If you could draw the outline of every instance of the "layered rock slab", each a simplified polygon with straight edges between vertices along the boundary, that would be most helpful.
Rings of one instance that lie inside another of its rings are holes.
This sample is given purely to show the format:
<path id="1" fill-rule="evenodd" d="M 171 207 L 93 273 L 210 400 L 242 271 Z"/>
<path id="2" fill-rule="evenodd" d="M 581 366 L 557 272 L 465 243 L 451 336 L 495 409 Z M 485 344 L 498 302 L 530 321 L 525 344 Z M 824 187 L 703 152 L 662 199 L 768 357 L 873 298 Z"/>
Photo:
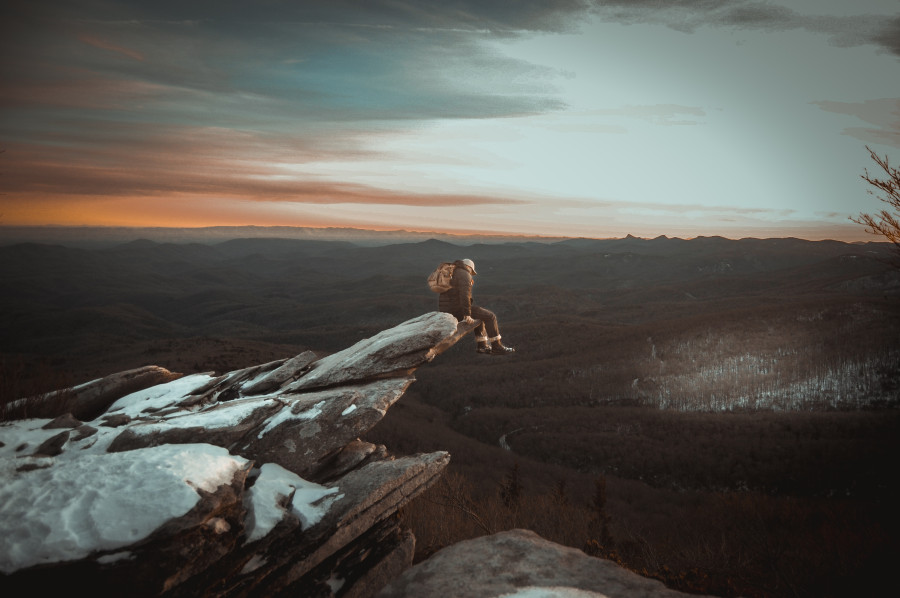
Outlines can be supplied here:
<path id="1" fill-rule="evenodd" d="M 322 360 L 310 353 L 217 376 L 206 374 L 181 377 L 152 368 L 140 374 L 164 377 L 122 397 L 93 418 L 28 419 L 0 424 L 0 519 L 6 532 L 0 540 L 0 551 L 4 556 L 0 586 L 48 590 L 89 578 L 93 593 L 116 595 L 128 580 L 141 580 L 137 587 L 127 583 L 129 594 L 152 596 L 232 596 L 273 595 L 315 589 L 315 595 L 372 595 L 387 579 L 410 564 L 415 540 L 396 523 L 396 510 L 431 484 L 449 461 L 446 452 L 391 459 L 386 448 L 363 442 L 356 438 L 376 423 L 414 380 L 411 373 L 474 328 L 436 311 L 399 325 Z M 180 495 L 178 511 L 135 525 L 156 504 L 171 504 Z M 181 466 L 193 459 L 168 455 L 200 455 L 212 451 L 218 456 L 191 472 Z M 147 486 L 148 471 L 167 474 L 165 497 Z M 54 485 L 59 500 L 42 503 L 35 497 Z M 131 374 L 112 384 L 119 396 Z M 99 389 L 111 387 L 105 378 L 90 384 Z M 56 546 L 56 552 L 42 552 L 41 546 Z"/>
<path id="2" fill-rule="evenodd" d="M 366 339 L 346 349 L 311 364 L 308 372 L 295 381 L 284 387 L 287 392 L 345 384 L 351 380 L 360 380 L 406 373 L 429 361 L 475 327 L 474 325 L 460 325 L 451 315 L 432 312 Z"/>
<path id="3" fill-rule="evenodd" d="M 313 479 L 335 453 L 369 429 L 383 417 L 389 407 L 401 397 L 413 380 L 411 376 L 354 384 L 301 394 L 295 392 L 246 398 L 240 397 L 226 402 L 209 404 L 197 410 L 172 410 L 171 406 L 163 416 L 141 413 L 132 418 L 130 425 L 115 438 L 108 450 L 116 452 L 164 444 L 203 442 L 228 448 L 245 457 L 256 461 L 277 463 L 303 477 Z"/>
<path id="4" fill-rule="evenodd" d="M 182 375 L 157 366 L 146 366 L 115 374 L 74 387 L 16 401 L 5 407 L 7 418 L 53 418 L 68 413 L 81 420 L 92 419 L 102 413 L 116 400 L 131 393 L 178 378 Z"/>

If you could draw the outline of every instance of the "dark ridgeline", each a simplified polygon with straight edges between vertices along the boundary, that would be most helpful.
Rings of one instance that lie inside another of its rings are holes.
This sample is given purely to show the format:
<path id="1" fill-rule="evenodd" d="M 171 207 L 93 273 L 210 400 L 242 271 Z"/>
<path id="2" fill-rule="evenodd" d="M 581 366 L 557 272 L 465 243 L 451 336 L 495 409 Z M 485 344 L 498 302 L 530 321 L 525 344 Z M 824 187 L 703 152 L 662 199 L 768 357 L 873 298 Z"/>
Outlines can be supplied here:
<path id="1" fill-rule="evenodd" d="M 898 362 L 897 319 L 898 274 L 882 262 L 891 254 L 889 243 L 852 244 L 781 239 L 733 241 L 715 237 L 684 240 L 661 237 L 649 240 L 629 238 L 612 240 L 575 239 L 552 243 L 529 242 L 460 246 L 437 240 L 365 248 L 345 241 L 302 241 L 286 239 L 238 239 L 215 244 L 161 244 L 144 240 L 93 250 L 34 244 L 0 246 L 0 279 L 3 285 L 0 348 L 7 367 L 17 367 L 22 385 L 32 378 L 94 376 L 153 363 L 186 371 L 237 368 L 256 358 L 277 357 L 300 349 L 335 350 L 376 331 L 435 308 L 436 299 L 425 290 L 424 279 L 437 263 L 466 255 L 485 265 L 474 290 L 477 301 L 494 307 L 512 338 L 522 338 L 526 354 L 503 366 L 517 371 L 504 382 L 512 387 L 471 398 L 463 387 L 442 398 L 456 409 L 482 402 L 495 406 L 628 403 L 688 409 L 844 407 L 889 399 L 893 388 L 889 369 Z M 453 367 L 474 368 L 469 375 L 478 377 L 480 365 L 463 360 Z"/>
<path id="2" fill-rule="evenodd" d="M 886 517 L 898 494 L 890 459 L 899 447 L 896 403 L 900 390 L 900 275 L 886 264 L 892 246 L 884 243 L 850 244 L 789 239 L 629 239 L 460 245 L 437 240 L 370 246 L 327 240 L 243 239 L 211 244 L 175 244 L 144 241 L 91 249 L 35 244 L 0 246 L 0 389 L 4 401 L 152 363 L 180 372 L 227 371 L 311 350 L 334 351 L 437 306 L 424 280 L 437 263 L 467 256 L 479 264 L 474 296 L 497 313 L 519 352 L 502 361 L 477 354 L 466 341 L 417 374 L 417 383 L 366 440 L 388 443 L 395 451 L 448 450 L 453 456 L 447 479 L 407 511 L 424 556 L 448 542 L 509 526 L 530 527 L 547 538 L 611 558 L 665 580 L 674 587 L 728 595 L 833 595 L 862 587 L 886 573 L 896 531 Z M 500 495 L 515 465 L 520 490 L 513 509 Z M 596 497 L 602 479 L 604 500 Z"/>

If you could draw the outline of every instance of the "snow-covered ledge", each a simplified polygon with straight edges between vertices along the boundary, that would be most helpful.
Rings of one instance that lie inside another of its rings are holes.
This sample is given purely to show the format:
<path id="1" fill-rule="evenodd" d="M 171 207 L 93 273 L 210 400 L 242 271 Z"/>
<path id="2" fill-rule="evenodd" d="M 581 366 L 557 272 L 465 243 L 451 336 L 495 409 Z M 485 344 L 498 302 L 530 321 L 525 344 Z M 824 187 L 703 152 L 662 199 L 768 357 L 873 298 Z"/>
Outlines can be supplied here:
<path id="1" fill-rule="evenodd" d="M 405 322 L 321 360 L 309 353 L 220 375 L 202 374 L 181 377 L 151 365 L 60 392 L 70 406 L 105 403 L 87 422 L 67 414 L 5 422 L 0 427 L 0 584 L 38 593 L 88 584 L 94 593 L 158 596 L 233 595 L 268 595 L 293 589 L 348 592 L 350 583 L 358 596 L 373 595 L 386 580 L 371 570 L 400 572 L 411 564 L 413 537 L 399 528 L 392 514 L 435 481 L 450 459 L 444 452 L 392 459 L 385 446 L 375 446 L 357 439 L 382 418 L 414 380 L 412 373 L 473 329 L 445 313 L 433 312 Z"/>

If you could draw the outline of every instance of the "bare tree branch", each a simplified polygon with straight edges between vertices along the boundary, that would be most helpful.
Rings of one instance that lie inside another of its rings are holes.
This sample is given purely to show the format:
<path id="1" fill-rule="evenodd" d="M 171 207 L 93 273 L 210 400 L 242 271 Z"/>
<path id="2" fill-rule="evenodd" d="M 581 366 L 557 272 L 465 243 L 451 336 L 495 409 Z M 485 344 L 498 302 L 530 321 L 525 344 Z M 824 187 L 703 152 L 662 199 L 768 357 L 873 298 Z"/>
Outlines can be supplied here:
<path id="1" fill-rule="evenodd" d="M 885 174 L 887 178 L 878 178 L 870 174 L 866 168 L 861 178 L 876 189 L 867 189 L 868 193 L 877 196 L 879 200 L 887 204 L 890 209 L 883 209 L 875 214 L 860 213 L 858 218 L 851 217 L 850 220 L 866 227 L 867 232 L 883 236 L 894 245 L 895 249 L 900 253 L 900 169 L 890 166 L 887 156 L 881 157 L 870 148 L 866 146 L 872 158 Z"/>

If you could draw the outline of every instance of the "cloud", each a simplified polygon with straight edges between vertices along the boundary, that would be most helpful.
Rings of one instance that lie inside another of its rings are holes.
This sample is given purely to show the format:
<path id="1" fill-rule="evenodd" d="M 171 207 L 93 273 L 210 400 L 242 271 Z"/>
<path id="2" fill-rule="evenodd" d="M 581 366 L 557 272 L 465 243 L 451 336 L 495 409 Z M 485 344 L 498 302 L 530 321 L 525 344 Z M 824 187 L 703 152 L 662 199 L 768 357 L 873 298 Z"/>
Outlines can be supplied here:
<path id="1" fill-rule="evenodd" d="M 867 143 L 877 143 L 900 148 L 900 98 L 885 98 L 860 102 L 817 101 L 812 103 L 829 112 L 854 116 L 859 119 L 876 127 L 849 127 L 844 129 L 843 133 L 861 140 Z"/>
<path id="2" fill-rule="evenodd" d="M 690 33 L 703 26 L 736 28 L 769 31 L 804 30 L 829 36 L 831 43 L 839 47 L 848 47 L 873 44 L 900 57 L 900 15 L 888 18 L 884 15 L 862 15 L 840 16 L 805 14 L 781 5 L 753 0 L 675 0 L 662 4 L 656 0 L 597 0 L 594 7 L 595 12 L 605 19 L 626 24 L 645 23 L 662 24 L 679 31 Z"/>
<path id="3" fill-rule="evenodd" d="M 670 104 L 661 105 L 629 105 L 614 109 L 602 109 L 590 111 L 590 115 L 602 115 L 621 116 L 640 119 L 656 124 L 665 126 L 682 125 L 694 125 L 701 124 L 701 121 L 685 117 L 701 117 L 707 115 L 703 108 Z"/>
<path id="4" fill-rule="evenodd" d="M 683 203 L 623 202 L 619 202 L 617 211 L 625 213 L 663 215 L 674 215 L 696 219 L 713 221 L 717 219 L 737 219 L 743 217 L 753 217 L 773 220 L 777 219 L 788 218 L 796 214 L 796 210 L 788 209 L 741 207 L 722 205 L 711 205 Z"/>
<path id="5" fill-rule="evenodd" d="M 91 35 L 82 34 L 78 36 L 79 41 L 94 47 L 118 53 L 138 61 L 143 61 L 144 57 L 142 53 L 136 51 L 128 48 L 111 43 L 107 41 Z"/>
<path id="6" fill-rule="evenodd" d="M 308 122 L 425 121 L 429 120 L 515 117 L 559 111 L 567 107 L 556 87 L 560 72 L 499 54 L 487 42 L 493 37 L 575 29 L 595 12 L 603 18 L 626 23 L 655 22 L 688 32 L 702 26 L 749 28 L 767 30 L 805 29 L 827 34 L 837 46 L 875 43 L 900 56 L 900 17 L 890 20 L 877 16 L 843 17 L 806 16 L 781 6 L 745 0 L 677 0 L 660 5 L 656 0 L 473 1 L 334 0 L 326 3 L 187 2 L 170 0 L 122 2 L 81 6 L 59 0 L 49 0 L 38 10 L 33 3 L 11 1 L 4 27 L 4 55 L 16 57 L 5 69 L 5 96 L 33 97 L 79 107 L 127 107 L 129 92 L 138 94 L 132 108 L 140 108 L 149 119 L 171 122 L 225 120 L 240 123 Z M 658 124 L 691 124 L 694 120 L 658 116 Z M 120 87 L 104 95 L 104 80 Z M 48 92 L 56 83 L 65 92 L 54 96 Z M 201 99 L 206 111 L 186 106 Z M 47 69 L 47 55 L 55 59 L 54 70 Z"/>
<path id="7" fill-rule="evenodd" d="M 4 27 L 5 55 L 15 57 L 4 67 L 5 85 L 21 96 L 34 95 L 29 86 L 50 87 L 81 72 L 80 91 L 72 98 L 82 98 L 98 80 L 130 81 L 169 90 L 164 102 L 142 103 L 141 108 L 152 118 L 172 120 L 186 116 L 179 109 L 199 93 L 210 109 L 191 113 L 188 117 L 211 120 L 223 114 L 261 112 L 260 99 L 270 120 L 348 121 L 449 119 L 515 117 L 564 109 L 553 83 L 559 72 L 500 54 L 486 43 L 497 32 L 513 35 L 522 28 L 547 29 L 544 17 L 574 8 L 580 2 L 523 3 L 515 11 L 503 5 L 462 4 L 453 9 L 444 3 L 380 2 L 279 3 L 125 2 L 103 9 L 75 11 L 69 3 L 49 1 L 40 11 L 18 2 Z M 70 95 L 61 93 L 55 104 L 62 104 Z"/>
<path id="8" fill-rule="evenodd" d="M 755 0 L 548 0 L 454 0 L 330 0 L 326 2 L 279 2 L 251 3 L 235 0 L 185 2 L 181 0 L 136 0 L 97 4 L 92 7 L 59 0 L 44 0 L 41 4 L 11 0 L 7 12 L 15 16 L 25 14 L 32 18 L 47 15 L 66 20 L 135 26 L 187 25 L 239 38 L 270 29 L 274 25 L 295 26 L 302 25 L 355 27 L 388 32 L 395 36 L 416 30 L 433 34 L 463 32 L 506 36 L 532 32 L 574 31 L 594 13 L 608 20 L 630 24 L 642 22 L 659 23 L 688 33 L 703 25 L 770 30 L 804 29 L 829 35 L 837 45 L 875 44 L 900 56 L 900 14 L 886 20 L 885 15 L 833 16 L 804 14 L 780 4 Z"/>
<path id="9" fill-rule="evenodd" d="M 330 0 L 326 2 L 281 2 L 249 3 L 238 0 L 228 0 L 212 2 L 185 2 L 178 0 L 139 0 L 125 3 L 129 16 L 152 21 L 184 21 L 213 20 L 226 25 L 242 24 L 252 27 L 260 22 L 341 24 L 375 28 L 420 28 L 434 31 L 443 30 L 490 31 L 502 33 L 518 30 L 541 31 L 558 31 L 570 28 L 591 5 L 589 0 L 519 0 L 513 3 L 506 0 L 457 0 L 450 2 L 443 0 Z"/>
<path id="10" fill-rule="evenodd" d="M 143 81 L 106 77 L 76 69 L 60 70 L 55 78 L 50 80 L 40 77 L 26 76 L 19 79 L 19 84 L 0 88 L 0 107 L 12 109 L 34 107 L 76 108 L 103 111 L 117 109 L 127 109 L 160 99 L 172 91 L 163 86 Z"/>
<path id="11" fill-rule="evenodd" d="M 47 137 L 48 144 L 11 144 L 4 156 L 4 171 L 0 191 L 12 197 L 60 198 L 71 197 L 139 197 L 186 196 L 200 199 L 223 198 L 265 202 L 289 202 L 307 204 L 351 204 L 422 206 L 466 206 L 528 203 L 521 200 L 486 195 L 441 193 L 419 194 L 329 180 L 304 174 L 302 168 L 303 161 L 322 160 L 329 151 L 327 144 L 320 146 L 312 140 L 300 141 L 291 138 L 213 129 L 171 128 L 132 137 L 138 127 L 126 127 L 125 132 L 109 128 L 90 143 L 71 144 L 67 135 L 55 134 Z M 337 145 L 330 151 L 346 161 L 346 154 Z"/>
<path id="12" fill-rule="evenodd" d="M 900 15 L 882 24 L 881 28 L 874 36 L 872 41 L 896 55 L 900 56 Z"/>

